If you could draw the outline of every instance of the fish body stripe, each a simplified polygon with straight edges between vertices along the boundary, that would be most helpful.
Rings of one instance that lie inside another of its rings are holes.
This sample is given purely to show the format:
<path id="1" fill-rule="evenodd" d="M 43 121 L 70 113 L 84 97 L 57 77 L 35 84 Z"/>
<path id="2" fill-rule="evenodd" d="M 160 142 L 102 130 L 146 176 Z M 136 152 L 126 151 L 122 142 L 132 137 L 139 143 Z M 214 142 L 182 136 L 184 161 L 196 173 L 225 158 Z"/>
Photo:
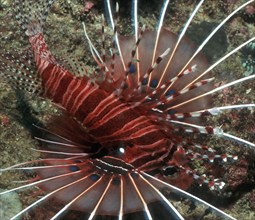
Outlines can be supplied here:
<path id="1" fill-rule="evenodd" d="M 63 106 L 67 106 L 67 104 L 68 104 L 70 100 L 73 96 L 74 91 L 75 91 L 80 87 L 82 82 L 81 80 L 73 79 L 68 83 L 68 85 L 63 95 L 62 99 L 61 103 L 62 101 Z"/>
<path id="2" fill-rule="evenodd" d="M 84 118 L 83 123 L 84 125 L 88 125 L 92 123 L 91 122 L 95 120 L 95 118 L 100 117 L 103 113 L 108 107 L 113 107 L 111 106 L 116 104 L 115 103 L 119 100 L 115 98 L 114 94 L 111 94 L 111 95 L 100 101 L 99 103 L 93 111 L 91 112 Z"/>
<path id="3" fill-rule="evenodd" d="M 139 112 L 135 110 L 133 106 L 121 101 L 113 94 L 109 94 L 105 91 L 101 89 L 95 84 L 90 82 L 86 77 L 82 78 L 77 78 L 73 76 L 66 70 L 58 65 L 48 49 L 43 37 L 42 32 L 29 38 L 32 45 L 34 52 L 38 69 L 42 79 L 42 83 L 45 88 L 45 95 L 54 101 L 61 104 L 65 109 L 90 130 L 90 134 L 98 138 L 99 142 L 106 143 L 113 143 L 119 141 L 127 142 L 131 141 L 135 144 L 148 145 L 154 146 L 160 139 L 166 139 L 166 135 L 162 132 L 158 126 L 153 124 L 151 120 L 147 117 L 143 117 Z"/>
<path id="4" fill-rule="evenodd" d="M 160 130 L 158 126 L 152 124 L 151 120 L 144 116 L 140 116 L 138 112 L 133 109 L 133 107 L 121 102 L 115 96 L 106 96 L 107 94 L 99 89 L 99 87 L 92 84 L 84 79 L 71 78 L 68 72 L 66 72 L 56 66 L 49 70 L 51 64 L 49 64 L 48 68 L 45 69 L 43 75 L 49 75 L 45 79 L 47 78 L 45 85 L 47 89 L 47 96 L 49 96 L 55 101 L 62 102 L 63 107 L 73 114 L 78 119 L 82 118 L 85 126 L 90 122 L 93 122 L 93 126 L 89 127 L 92 135 L 96 136 L 101 143 L 111 143 L 119 141 L 127 142 L 132 140 L 136 144 L 140 144 L 145 143 L 152 144 L 158 141 L 158 138 L 166 138 L 164 134 Z M 100 97 L 101 93 L 101 98 L 94 102 L 95 108 L 91 108 L 91 103 L 88 99 L 92 99 L 94 95 Z M 111 111 L 105 111 L 108 107 L 110 107 Z M 114 121 L 118 121 L 118 123 L 113 126 Z M 65 91 L 58 88 L 66 88 Z M 84 113 L 84 108 L 88 112 Z M 152 135 L 157 138 L 151 138 Z M 93 120 L 95 116 L 97 120 Z M 122 120 L 118 119 L 122 117 Z M 90 108 L 88 105 L 89 102 Z"/>

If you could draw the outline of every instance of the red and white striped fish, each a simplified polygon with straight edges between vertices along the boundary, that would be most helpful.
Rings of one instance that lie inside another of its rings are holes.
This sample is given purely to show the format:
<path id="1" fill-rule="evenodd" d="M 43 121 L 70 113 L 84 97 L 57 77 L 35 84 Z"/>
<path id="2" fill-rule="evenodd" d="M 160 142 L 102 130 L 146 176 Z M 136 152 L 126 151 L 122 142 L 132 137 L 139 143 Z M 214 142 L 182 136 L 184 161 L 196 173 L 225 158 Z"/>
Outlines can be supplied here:
<path id="1" fill-rule="evenodd" d="M 219 154 L 209 146 L 200 145 L 190 138 L 176 132 L 207 134 L 229 139 L 254 148 L 255 144 L 225 132 L 220 127 L 204 126 L 200 116 L 218 115 L 225 110 L 255 107 L 254 103 L 216 107 L 212 105 L 212 94 L 247 80 L 254 80 L 255 75 L 250 75 L 217 87 L 213 85 L 212 70 L 230 56 L 254 40 L 255 36 L 225 55 L 210 66 L 201 51 L 216 32 L 235 15 L 254 0 L 248 1 L 229 14 L 208 36 L 198 48 L 184 36 L 198 10 L 203 6 L 204 0 L 197 4 L 181 32 L 178 36 L 163 27 L 163 22 L 170 0 L 164 0 L 157 30 L 152 32 L 144 27 L 138 28 L 138 0 L 133 1 L 133 16 L 134 36 L 120 36 L 117 30 L 117 22 L 112 11 L 113 6 L 110 0 L 105 0 L 110 22 L 113 32 L 113 46 L 109 57 L 106 53 L 104 30 L 104 17 L 102 17 L 102 46 L 100 54 L 87 34 L 85 24 L 83 23 L 84 32 L 92 54 L 99 68 L 98 72 L 91 74 L 86 73 L 78 74 L 72 72 L 60 64 L 48 48 L 43 35 L 43 26 L 49 10 L 54 0 L 37 0 L 38 11 L 32 12 L 29 1 L 16 0 L 16 15 L 30 42 L 37 72 L 32 74 L 29 70 L 23 69 L 18 78 L 14 71 L 1 72 L 1 76 L 10 82 L 14 87 L 23 89 L 49 99 L 63 109 L 64 115 L 51 120 L 46 128 L 34 126 L 44 135 L 35 138 L 41 143 L 42 147 L 39 151 L 46 155 L 44 159 L 36 160 L 1 169 L 1 172 L 16 170 L 30 170 L 36 173 L 37 177 L 26 184 L 1 193 L 0 195 L 37 186 L 47 193 L 11 218 L 16 219 L 36 206 L 53 198 L 64 206 L 50 219 L 59 219 L 69 210 L 76 210 L 88 214 L 87 219 L 125 219 L 132 218 L 132 213 L 141 213 L 136 219 L 186 219 L 163 192 L 165 190 L 184 198 L 203 204 L 222 218 L 231 219 L 235 218 L 208 203 L 185 191 L 195 182 L 207 185 L 211 188 L 223 188 L 224 182 L 198 174 L 191 166 L 192 160 L 203 160 L 213 162 L 216 158 L 224 161 L 237 159 L 237 157 L 227 154 Z"/>

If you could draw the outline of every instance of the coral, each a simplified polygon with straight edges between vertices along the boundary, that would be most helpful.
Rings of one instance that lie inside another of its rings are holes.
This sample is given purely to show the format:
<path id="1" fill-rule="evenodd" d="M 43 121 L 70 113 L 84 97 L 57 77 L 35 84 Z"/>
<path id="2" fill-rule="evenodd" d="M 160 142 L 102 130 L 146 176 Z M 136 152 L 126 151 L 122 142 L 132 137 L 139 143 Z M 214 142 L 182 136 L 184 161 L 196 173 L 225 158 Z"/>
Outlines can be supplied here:
<path id="1" fill-rule="evenodd" d="M 253 42 L 252 42 L 246 46 L 242 51 L 242 64 L 246 71 L 244 74 L 246 76 L 250 75 L 255 72 L 255 43 Z"/>
<path id="2" fill-rule="evenodd" d="M 22 204 L 20 200 L 19 196 L 16 192 L 12 192 L 5 195 L 2 195 L 0 198 L 0 219 L 3 220 L 7 220 L 14 216 L 17 213 L 22 210 Z M 0 192 L 5 191 L 2 189 L 0 189 Z M 21 218 L 17 218 L 17 220 L 18 220 Z"/>
<path id="3" fill-rule="evenodd" d="M 244 160 L 240 160 L 233 165 L 232 165 L 228 171 L 227 177 L 227 181 L 228 187 L 229 187 L 233 190 L 234 190 L 239 186 L 241 185 L 246 181 L 248 169 L 248 162 Z"/>

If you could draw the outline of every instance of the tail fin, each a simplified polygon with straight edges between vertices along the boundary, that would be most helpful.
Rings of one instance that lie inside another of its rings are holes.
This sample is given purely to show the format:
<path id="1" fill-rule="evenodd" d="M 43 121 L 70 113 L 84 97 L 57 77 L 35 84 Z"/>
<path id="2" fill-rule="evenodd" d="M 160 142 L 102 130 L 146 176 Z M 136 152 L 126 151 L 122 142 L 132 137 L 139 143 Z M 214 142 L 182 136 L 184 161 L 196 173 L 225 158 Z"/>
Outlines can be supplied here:
<path id="1" fill-rule="evenodd" d="M 27 54 L 26 52 L 22 51 L 12 50 L 11 52 L 3 50 L 2 49 L 0 56 L 1 63 L 0 64 L 0 77 L 4 79 L 6 81 L 15 89 L 21 89 L 21 90 L 36 94 L 37 93 L 41 94 L 42 90 L 41 85 L 41 81 L 37 74 L 37 70 L 35 69 L 33 63 L 34 65 L 33 57 L 32 59 L 31 54 Z"/>
<path id="2" fill-rule="evenodd" d="M 16 14 L 16 18 L 23 30 L 25 30 L 26 35 L 30 36 L 42 31 L 44 24 L 51 6 L 56 0 L 49 0 L 29 1 L 15 0 L 15 3 L 14 10 Z"/>
<path id="3" fill-rule="evenodd" d="M 1 61 L 0 68 L 0 76 L 4 78 L 10 85 L 16 89 L 21 89 L 33 93 L 42 93 L 41 80 L 38 76 L 38 71 L 36 67 L 35 60 L 33 56 L 33 52 L 27 48 L 22 48 L 20 51 L 15 48 L 7 50 L 2 50 L 0 56 Z M 41 32 L 47 16 L 49 9 L 56 0 L 41 0 L 37 1 L 33 0 L 25 1 L 19 0 L 15 0 L 13 9 L 17 20 L 21 27 L 24 31 L 29 37 Z"/>

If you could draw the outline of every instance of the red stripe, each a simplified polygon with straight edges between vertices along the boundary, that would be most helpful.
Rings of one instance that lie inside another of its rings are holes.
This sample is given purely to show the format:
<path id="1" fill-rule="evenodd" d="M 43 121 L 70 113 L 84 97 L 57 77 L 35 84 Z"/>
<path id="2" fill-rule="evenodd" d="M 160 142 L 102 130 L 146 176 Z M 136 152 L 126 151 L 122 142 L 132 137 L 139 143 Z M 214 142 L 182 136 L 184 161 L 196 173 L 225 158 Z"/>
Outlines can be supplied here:
<path id="1" fill-rule="evenodd" d="M 109 121 L 118 115 L 129 110 L 130 110 L 131 107 L 126 105 L 127 104 L 122 103 L 118 103 L 120 104 L 116 106 L 105 115 L 96 123 L 91 127 L 89 128 L 91 129 L 95 129 L 102 125 L 107 124 L 108 120 Z"/>
<path id="2" fill-rule="evenodd" d="M 149 119 L 143 119 L 143 121 L 139 122 L 135 120 L 132 121 L 126 125 L 122 128 L 113 133 L 109 135 L 100 137 L 100 141 L 105 142 L 119 141 L 124 140 L 124 138 L 132 136 L 131 135 L 131 134 L 136 132 L 141 129 L 145 126 L 148 126 L 149 122 Z M 128 127 L 125 127 L 127 126 L 128 124 Z M 131 124 L 132 126 L 132 127 L 130 126 Z"/>
<path id="3" fill-rule="evenodd" d="M 113 93 L 112 95 L 111 95 L 104 99 L 100 101 L 94 110 L 87 115 L 83 121 L 84 126 L 85 125 L 88 125 L 91 121 L 97 117 L 99 117 L 108 107 L 112 106 L 113 109 L 113 106 L 111 105 L 116 105 L 114 104 L 118 101 L 115 97 Z"/>
<path id="4" fill-rule="evenodd" d="M 81 86 L 82 80 L 77 80 L 77 78 L 73 78 L 73 79 L 69 84 L 66 90 L 63 95 L 62 101 L 62 105 L 65 106 L 69 105 L 68 104 L 68 103 L 73 96 L 73 93 Z"/>
<path id="5" fill-rule="evenodd" d="M 76 106 L 76 101 L 78 97 L 79 99 L 79 95 L 80 95 L 82 91 L 89 90 L 91 86 L 90 82 L 88 82 L 84 80 L 77 80 L 78 83 L 79 81 L 79 86 L 76 87 L 76 90 L 72 91 L 67 103 L 66 104 L 66 108 L 71 114 L 71 109 L 75 108 Z"/>

